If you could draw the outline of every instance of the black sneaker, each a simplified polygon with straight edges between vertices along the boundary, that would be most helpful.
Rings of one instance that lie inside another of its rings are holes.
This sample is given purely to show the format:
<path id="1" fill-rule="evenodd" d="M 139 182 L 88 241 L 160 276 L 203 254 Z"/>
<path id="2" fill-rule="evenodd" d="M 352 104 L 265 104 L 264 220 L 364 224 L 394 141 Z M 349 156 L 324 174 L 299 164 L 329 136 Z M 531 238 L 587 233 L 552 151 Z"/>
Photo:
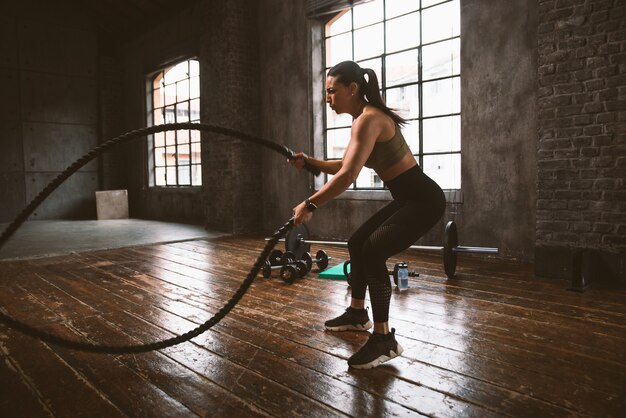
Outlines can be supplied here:
<path id="1" fill-rule="evenodd" d="M 363 345 L 359 351 L 348 359 L 348 366 L 359 369 L 367 369 L 375 367 L 389 360 L 401 355 L 403 348 L 397 342 L 395 338 L 395 329 L 392 328 L 390 333 L 384 334 L 372 333 L 365 345 Z"/>
<path id="2" fill-rule="evenodd" d="M 365 331 L 372 327 L 372 323 L 370 320 L 366 309 L 356 309 L 349 306 L 344 313 L 338 317 L 325 322 L 325 329 L 332 331 L 344 331 L 348 330 Z"/>

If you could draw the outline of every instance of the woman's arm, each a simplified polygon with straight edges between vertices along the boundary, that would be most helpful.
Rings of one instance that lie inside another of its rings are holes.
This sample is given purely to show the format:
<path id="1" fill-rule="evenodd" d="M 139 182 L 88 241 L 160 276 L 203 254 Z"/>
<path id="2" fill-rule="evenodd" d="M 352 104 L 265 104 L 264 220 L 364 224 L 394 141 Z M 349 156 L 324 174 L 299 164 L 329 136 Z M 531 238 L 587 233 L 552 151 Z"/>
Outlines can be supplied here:
<path id="1" fill-rule="evenodd" d="M 341 168 L 342 164 L 342 160 L 321 160 L 310 157 L 303 153 L 298 153 L 293 157 L 288 160 L 292 165 L 301 170 L 304 166 L 305 161 L 311 166 L 320 170 L 325 173 L 335 175 Z"/>
<path id="2" fill-rule="evenodd" d="M 330 180 L 318 191 L 308 199 L 318 207 L 325 204 L 339 195 L 347 189 L 350 185 L 356 181 L 357 177 L 372 151 L 377 139 L 381 133 L 382 125 L 376 116 L 364 114 L 356 120 L 351 129 L 351 138 L 344 154 L 340 168 Z M 308 221 L 310 215 L 303 202 L 294 209 L 294 215 L 297 224 Z"/>

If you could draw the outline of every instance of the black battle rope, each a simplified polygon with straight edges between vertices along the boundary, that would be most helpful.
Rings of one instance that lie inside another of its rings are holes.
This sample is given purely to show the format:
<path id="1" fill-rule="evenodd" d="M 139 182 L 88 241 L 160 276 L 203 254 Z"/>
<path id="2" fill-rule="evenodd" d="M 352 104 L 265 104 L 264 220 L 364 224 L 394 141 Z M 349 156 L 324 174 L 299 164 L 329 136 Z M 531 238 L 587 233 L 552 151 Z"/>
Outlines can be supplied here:
<path id="1" fill-rule="evenodd" d="M 219 322 L 241 299 L 259 272 L 265 260 L 278 241 L 293 225 L 292 218 L 271 236 L 243 283 L 232 297 L 217 314 L 198 327 L 177 337 L 158 342 L 136 345 L 121 346 L 111 345 L 98 345 L 65 339 L 35 328 L 11 317 L 7 314 L 4 308 L 0 307 L 0 321 L 8 326 L 40 340 L 73 349 L 100 353 L 119 354 L 138 353 L 161 349 L 187 341 L 201 334 Z M 212 132 L 233 137 L 263 146 L 290 158 L 294 157 L 294 152 L 287 147 L 262 138 L 230 129 L 211 125 L 196 123 L 172 123 L 143 128 L 128 132 L 103 143 L 76 161 L 47 185 L 20 213 L 6 228 L 0 236 L 0 249 L 11 236 L 39 205 L 70 176 L 90 161 L 114 146 L 131 140 L 155 133 L 172 130 L 187 129 Z M 305 169 L 318 176 L 319 171 L 305 163 Z"/>

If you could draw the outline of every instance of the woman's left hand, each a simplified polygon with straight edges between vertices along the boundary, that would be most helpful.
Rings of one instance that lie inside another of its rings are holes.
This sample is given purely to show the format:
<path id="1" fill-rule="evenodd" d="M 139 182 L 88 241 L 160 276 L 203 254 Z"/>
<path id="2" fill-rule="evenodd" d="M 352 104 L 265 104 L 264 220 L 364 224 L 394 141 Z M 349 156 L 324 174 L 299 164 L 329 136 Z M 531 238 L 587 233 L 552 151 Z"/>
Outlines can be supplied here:
<path id="1" fill-rule="evenodd" d="M 307 203 L 303 202 L 296 206 L 293 210 L 294 221 L 294 225 L 297 226 L 301 224 L 309 222 L 312 219 L 313 213 L 306 208 L 306 204 Z"/>

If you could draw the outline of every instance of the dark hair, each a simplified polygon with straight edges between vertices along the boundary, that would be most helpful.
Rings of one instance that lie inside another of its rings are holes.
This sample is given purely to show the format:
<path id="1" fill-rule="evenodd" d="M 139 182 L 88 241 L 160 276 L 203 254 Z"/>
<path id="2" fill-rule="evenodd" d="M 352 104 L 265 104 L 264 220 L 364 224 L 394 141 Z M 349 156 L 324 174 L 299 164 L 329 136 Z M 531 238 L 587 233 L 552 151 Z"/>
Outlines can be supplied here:
<path id="1" fill-rule="evenodd" d="M 396 124 L 405 124 L 406 121 L 385 104 L 383 99 L 380 94 L 378 80 L 376 74 L 372 69 L 366 68 L 361 68 L 358 64 L 353 61 L 343 61 L 332 67 L 329 71 L 328 76 L 336 77 L 337 81 L 347 86 L 352 82 L 356 82 L 359 87 L 360 98 L 366 101 L 373 106 L 379 109 L 393 119 Z M 364 78 L 367 74 L 367 80 Z"/>

